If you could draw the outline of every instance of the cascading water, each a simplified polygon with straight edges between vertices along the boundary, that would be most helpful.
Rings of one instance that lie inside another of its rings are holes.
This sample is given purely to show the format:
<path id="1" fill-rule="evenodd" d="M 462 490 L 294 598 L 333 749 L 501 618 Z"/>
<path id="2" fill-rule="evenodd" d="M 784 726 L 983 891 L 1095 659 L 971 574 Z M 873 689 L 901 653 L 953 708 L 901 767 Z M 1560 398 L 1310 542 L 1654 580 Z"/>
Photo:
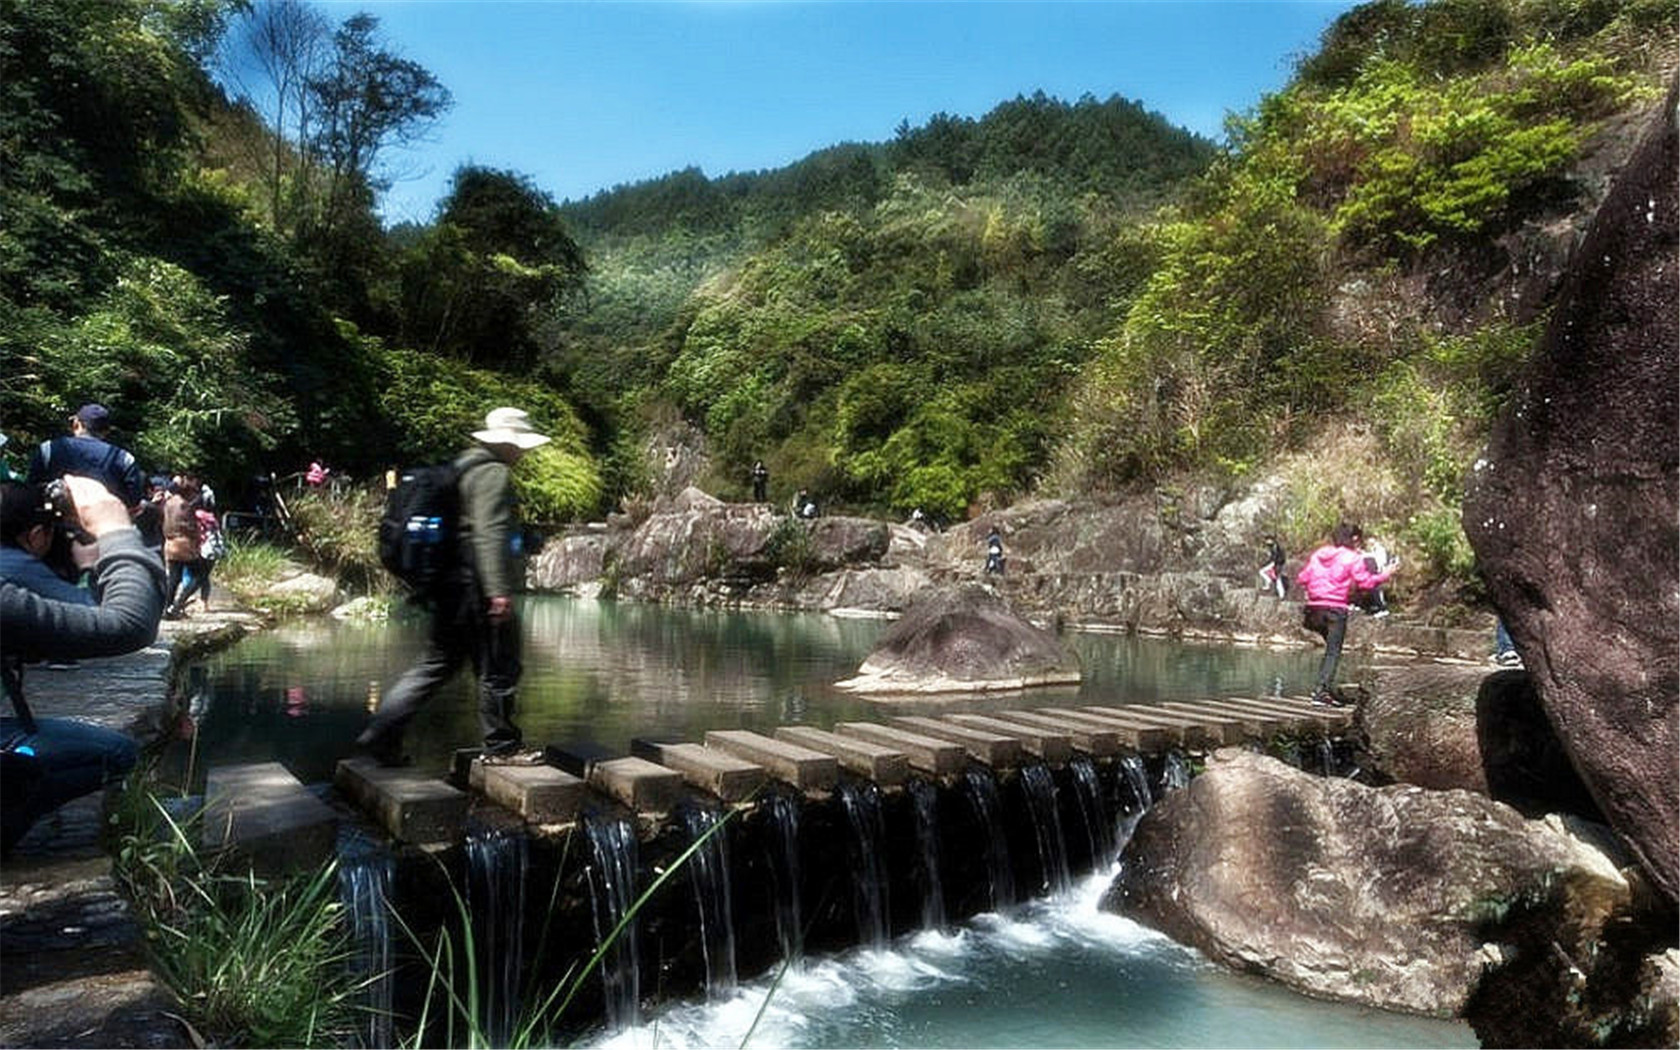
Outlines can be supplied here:
<path id="1" fill-rule="evenodd" d="M 1114 841 L 1114 824 L 1107 814 L 1101 783 L 1094 765 L 1090 759 L 1081 757 L 1068 764 L 1074 791 L 1074 796 L 1082 818 L 1090 848 L 1091 865 L 1095 870 L 1105 868 L 1113 861 L 1116 851 Z"/>
<path id="2" fill-rule="evenodd" d="M 979 822 L 987 832 L 986 851 L 990 881 L 992 909 L 1000 912 L 1015 903 L 1015 890 L 1011 865 L 1002 819 L 1002 809 L 995 777 L 988 771 L 972 768 L 965 773 L 964 789 Z"/>
<path id="3" fill-rule="evenodd" d="M 1044 889 L 1053 894 L 1064 894 L 1072 886 L 1064 836 L 1056 800 L 1056 789 L 1053 776 L 1044 764 L 1035 764 L 1019 770 L 1028 810 L 1031 815 L 1045 882 Z"/>
<path id="4" fill-rule="evenodd" d="M 1115 851 L 1116 857 L 1129 841 L 1141 817 L 1153 801 L 1147 770 L 1142 757 L 1137 755 L 1127 755 L 1121 759 L 1119 765 L 1129 798 L 1120 808 L 1121 812 L 1116 829 Z"/>
<path id="5" fill-rule="evenodd" d="M 520 832 L 503 829 L 475 829 L 466 838 L 468 910 L 472 925 L 483 1012 L 480 1022 L 484 1033 L 494 1044 L 505 1044 L 511 1037 L 519 1018 L 526 900 L 525 888 L 528 869 L 528 838 Z"/>
<path id="6" fill-rule="evenodd" d="M 362 1005 L 369 1015 L 361 1034 L 366 1047 L 393 1047 L 392 957 L 388 900 L 394 865 L 388 854 L 356 858 L 339 869 L 340 896 L 348 915 L 352 941 L 351 970 L 364 992 Z"/>
<path id="7" fill-rule="evenodd" d="M 873 783 L 844 781 L 837 788 L 836 795 L 851 831 L 848 843 L 848 855 L 852 866 L 854 907 L 860 944 L 879 950 L 884 949 L 887 943 L 888 887 L 884 869 L 883 849 L 885 836 L 880 790 Z"/>
<path id="8" fill-rule="evenodd" d="M 1337 776 L 1339 767 L 1333 742 L 1329 737 L 1323 737 L 1318 741 L 1317 750 L 1322 775 L 1326 777 Z"/>
<path id="9" fill-rule="evenodd" d="M 775 914 L 778 936 L 784 959 L 788 960 L 790 966 L 797 966 L 803 955 L 803 932 L 801 904 L 801 874 L 799 860 L 799 809 L 796 801 L 781 795 L 773 795 L 766 800 L 763 807 L 774 834 L 775 844 L 771 859 L 770 869 L 775 879 Z"/>
<path id="10" fill-rule="evenodd" d="M 1165 753 L 1160 784 L 1162 794 L 1188 787 L 1191 778 L 1189 764 L 1184 754 L 1175 749 Z"/>
<path id="11" fill-rule="evenodd" d="M 684 810 L 682 819 L 692 842 L 699 843 L 687 863 L 700 921 L 701 942 L 706 971 L 708 999 L 731 996 L 737 984 L 735 941 L 727 837 L 720 828 L 720 817 L 715 811 L 697 806 Z"/>
<path id="12" fill-rule="evenodd" d="M 598 946 L 612 942 L 600 961 L 608 1026 L 616 1032 L 639 1024 L 639 961 L 637 921 L 632 917 L 625 921 L 636 898 L 637 841 L 630 822 L 620 819 L 599 819 L 590 817 L 584 823 L 592 858 L 588 871 L 594 925 Z"/>
<path id="13" fill-rule="evenodd" d="M 920 848 L 920 871 L 923 896 L 922 925 L 924 929 L 942 930 L 947 925 L 939 860 L 938 790 L 925 780 L 916 779 L 909 782 L 908 791 L 912 802 L 917 837 Z"/>

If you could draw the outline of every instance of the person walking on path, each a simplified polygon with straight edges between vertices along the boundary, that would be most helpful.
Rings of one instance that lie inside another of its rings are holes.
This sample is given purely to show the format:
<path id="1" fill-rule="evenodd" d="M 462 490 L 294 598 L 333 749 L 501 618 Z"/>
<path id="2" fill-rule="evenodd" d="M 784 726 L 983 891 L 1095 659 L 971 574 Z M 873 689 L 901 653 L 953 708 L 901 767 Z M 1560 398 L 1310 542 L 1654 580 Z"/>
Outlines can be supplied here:
<path id="1" fill-rule="evenodd" d="M 1344 522 L 1334 528 L 1330 542 L 1312 552 L 1296 579 L 1307 595 L 1302 625 L 1325 638 L 1326 647 L 1311 702 L 1332 707 L 1344 703 L 1334 692 L 1334 680 L 1345 636 L 1351 595 L 1354 589 L 1373 590 L 1387 581 L 1399 565 L 1398 559 L 1391 560 L 1385 570 L 1373 574 L 1366 566 L 1364 554 L 1357 547 L 1358 527 Z"/>
<path id="2" fill-rule="evenodd" d="M 109 411 L 99 403 L 83 404 L 69 419 L 70 434 L 43 441 L 31 458 L 27 478 L 30 483 L 41 484 L 66 474 L 77 474 L 97 479 L 132 512 L 138 510 L 145 493 L 144 477 L 134 456 L 127 450 L 109 441 L 111 419 Z"/>
<path id="3" fill-rule="evenodd" d="M 457 552 L 460 562 L 432 599 L 428 639 L 421 659 L 392 685 L 356 742 L 357 748 L 385 765 L 403 764 L 402 739 L 406 727 L 463 662 L 470 660 L 478 681 L 479 716 L 486 756 L 506 756 L 520 749 L 523 735 L 513 721 L 515 696 L 521 673 L 521 634 L 513 603 L 518 567 L 512 544 L 518 532 L 509 470 L 525 453 L 551 440 L 533 429 L 525 410 L 503 407 L 489 412 L 484 429 L 472 433 L 476 443 L 453 460 L 459 503 Z"/>
<path id="4" fill-rule="evenodd" d="M 1264 538 L 1267 545 L 1267 559 L 1258 571 L 1266 588 L 1270 590 L 1281 600 L 1285 598 L 1287 593 L 1287 580 L 1285 575 L 1286 555 L 1278 540 L 1274 534 L 1267 534 Z"/>
<path id="5" fill-rule="evenodd" d="M 191 478 L 179 476 L 172 482 L 163 506 L 164 561 L 168 574 L 169 593 L 172 599 L 181 593 L 185 573 L 200 560 L 200 535 L 196 515 L 198 490 Z M 173 600 L 164 614 L 167 619 L 178 619 L 186 614 L 179 600 Z"/>
<path id="6" fill-rule="evenodd" d="M 986 538 L 986 548 L 987 554 L 984 566 L 985 573 L 992 575 L 1002 575 L 1005 570 L 1005 563 L 1003 543 L 999 529 L 994 525 Z"/>

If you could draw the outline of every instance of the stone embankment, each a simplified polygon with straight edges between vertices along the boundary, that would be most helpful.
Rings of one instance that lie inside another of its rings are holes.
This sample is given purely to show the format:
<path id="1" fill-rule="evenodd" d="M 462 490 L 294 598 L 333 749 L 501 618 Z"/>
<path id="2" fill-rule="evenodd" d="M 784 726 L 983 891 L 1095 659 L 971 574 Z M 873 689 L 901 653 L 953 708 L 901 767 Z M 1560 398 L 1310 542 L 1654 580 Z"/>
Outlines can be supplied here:
<path id="1" fill-rule="evenodd" d="M 995 589 L 1017 613 L 1039 623 L 1079 630 L 1135 633 L 1275 646 L 1316 645 L 1316 638 L 1301 627 L 1299 601 L 1279 601 L 1257 587 L 1259 523 L 1278 513 L 1268 489 L 1237 496 L 1207 490 L 1177 504 L 1170 528 L 1152 496 L 1106 506 L 1046 500 L 1015 505 L 938 533 L 859 517 L 831 516 L 802 522 L 765 505 L 724 503 L 691 487 L 638 520 L 621 515 L 555 537 L 529 567 L 532 590 L 697 606 L 719 605 L 897 618 L 919 597 L 938 587 L 982 581 Z M 1393 654 L 1482 660 L 1491 649 L 1492 622 L 1470 631 L 1408 621 L 1403 610 L 1395 618 L 1359 621 L 1348 647 Z M 1001 577 L 984 575 L 985 536 L 996 525 L 1006 539 L 1007 570 Z"/>
<path id="2" fill-rule="evenodd" d="M 181 1019 L 179 1004 L 149 970 L 143 935 L 113 877 L 105 820 L 106 798 L 96 793 L 71 802 L 37 823 L 0 865 L 0 1046 L 195 1047 L 204 1043 Z M 72 717 L 126 733 L 146 748 L 162 745 L 180 730 L 170 698 L 173 669 L 180 654 L 228 645 L 252 628 L 256 618 L 221 606 L 187 620 L 164 623 L 157 643 L 133 654 L 60 666 L 32 665 L 25 668 L 25 692 L 37 717 Z"/>

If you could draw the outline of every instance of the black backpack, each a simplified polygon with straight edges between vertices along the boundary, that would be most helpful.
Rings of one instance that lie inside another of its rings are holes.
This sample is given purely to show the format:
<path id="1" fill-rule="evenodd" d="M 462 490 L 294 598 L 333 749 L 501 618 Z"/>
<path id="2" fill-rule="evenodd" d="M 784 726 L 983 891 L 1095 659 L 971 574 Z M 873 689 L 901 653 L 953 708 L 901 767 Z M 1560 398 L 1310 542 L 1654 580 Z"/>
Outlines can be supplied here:
<path id="1" fill-rule="evenodd" d="M 458 552 L 460 499 L 458 485 L 460 474 L 453 462 L 406 469 L 388 495 L 379 530 L 379 556 L 384 567 L 420 596 L 435 595 L 459 564 Z"/>

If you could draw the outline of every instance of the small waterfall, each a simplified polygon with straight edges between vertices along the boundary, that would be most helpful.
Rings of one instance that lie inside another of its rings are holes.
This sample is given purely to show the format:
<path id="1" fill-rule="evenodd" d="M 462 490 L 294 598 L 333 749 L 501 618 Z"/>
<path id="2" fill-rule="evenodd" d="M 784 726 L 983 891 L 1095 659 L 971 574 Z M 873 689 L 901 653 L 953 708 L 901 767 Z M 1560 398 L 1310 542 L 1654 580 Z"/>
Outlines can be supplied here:
<path id="1" fill-rule="evenodd" d="M 965 773 L 964 788 L 977 818 L 987 833 L 987 856 L 990 879 L 992 907 L 994 911 L 1001 911 L 1015 903 L 1015 891 L 1010 857 L 1002 819 L 1002 809 L 995 777 L 988 771 L 971 768 Z"/>
<path id="2" fill-rule="evenodd" d="M 736 987 L 735 941 L 727 837 L 722 831 L 715 831 L 721 818 L 715 811 L 695 806 L 683 811 L 683 822 L 692 842 L 701 842 L 686 862 L 700 920 L 701 943 L 706 971 L 708 1001 L 732 995 Z"/>
<path id="3" fill-rule="evenodd" d="M 785 796 L 772 794 L 763 805 L 779 847 L 779 856 L 772 854 L 770 868 L 776 880 L 776 902 L 775 915 L 778 935 L 784 958 L 796 966 L 802 957 L 804 935 L 801 907 L 801 874 L 799 860 L 799 812 L 797 802 Z"/>
<path id="4" fill-rule="evenodd" d="M 1185 755 L 1176 749 L 1171 749 L 1165 755 L 1160 782 L 1161 794 L 1181 789 L 1188 786 L 1190 782 L 1190 767 Z"/>
<path id="5" fill-rule="evenodd" d="M 368 1012 L 367 1022 L 360 1034 L 364 1047 L 393 1047 L 393 979 L 388 897 L 394 868 L 390 855 L 381 855 L 357 858 L 339 869 L 340 896 L 345 906 L 351 933 L 351 971 L 363 989 L 363 1006 Z"/>
<path id="6" fill-rule="evenodd" d="M 636 898 L 637 843 L 632 826 L 627 820 L 587 818 L 584 822 L 592 859 L 588 872 L 594 926 L 598 945 L 606 945 L 617 929 L 617 934 L 600 961 L 608 1025 L 617 1032 L 639 1024 L 639 977 L 638 924 L 634 918 L 624 921 Z"/>
<path id="7" fill-rule="evenodd" d="M 1317 751 L 1322 775 L 1326 777 L 1333 777 L 1338 775 L 1339 766 L 1333 743 L 1329 737 L 1323 737 L 1318 740 Z"/>
<path id="8" fill-rule="evenodd" d="M 920 871 L 923 895 L 922 924 L 923 929 L 943 929 L 946 925 L 942 883 L 940 875 L 939 853 L 938 792 L 934 785 L 920 779 L 909 781 L 908 790 L 912 801 L 916 833 L 919 842 L 921 865 Z"/>
<path id="9" fill-rule="evenodd" d="M 1116 857 L 1130 839 L 1141 817 L 1153 801 L 1147 770 L 1142 757 L 1134 754 L 1123 757 L 1120 761 L 1120 767 L 1130 798 L 1121 808 L 1121 813 L 1116 827 L 1115 850 Z"/>
<path id="10" fill-rule="evenodd" d="M 483 1013 L 480 1021 L 484 1034 L 495 1044 L 505 1044 L 511 1037 L 519 1020 L 521 975 L 523 968 L 524 919 L 526 911 L 525 890 L 528 867 L 528 839 L 521 833 L 504 829 L 474 829 L 466 839 L 468 912 L 472 924 L 475 964 Z"/>
<path id="11" fill-rule="evenodd" d="M 1032 818 L 1045 884 L 1042 888 L 1055 895 L 1064 894 L 1072 888 L 1064 835 L 1056 800 L 1056 786 L 1048 767 L 1040 763 L 1020 769 L 1021 782 L 1028 810 Z"/>
<path id="12" fill-rule="evenodd" d="M 851 862 L 854 905 L 860 943 L 877 950 L 884 949 L 887 943 L 888 889 L 884 868 L 883 850 L 885 835 L 880 791 L 873 783 L 844 781 L 837 787 L 836 795 L 845 814 L 851 833 L 848 843 L 848 854 Z"/>
<path id="13" fill-rule="evenodd" d="M 1097 870 L 1108 867 L 1115 857 L 1114 826 L 1106 811 L 1101 783 L 1094 765 L 1090 759 L 1082 757 L 1071 761 L 1069 768 L 1074 788 L 1074 796 L 1082 818 L 1090 848 L 1091 866 Z"/>

